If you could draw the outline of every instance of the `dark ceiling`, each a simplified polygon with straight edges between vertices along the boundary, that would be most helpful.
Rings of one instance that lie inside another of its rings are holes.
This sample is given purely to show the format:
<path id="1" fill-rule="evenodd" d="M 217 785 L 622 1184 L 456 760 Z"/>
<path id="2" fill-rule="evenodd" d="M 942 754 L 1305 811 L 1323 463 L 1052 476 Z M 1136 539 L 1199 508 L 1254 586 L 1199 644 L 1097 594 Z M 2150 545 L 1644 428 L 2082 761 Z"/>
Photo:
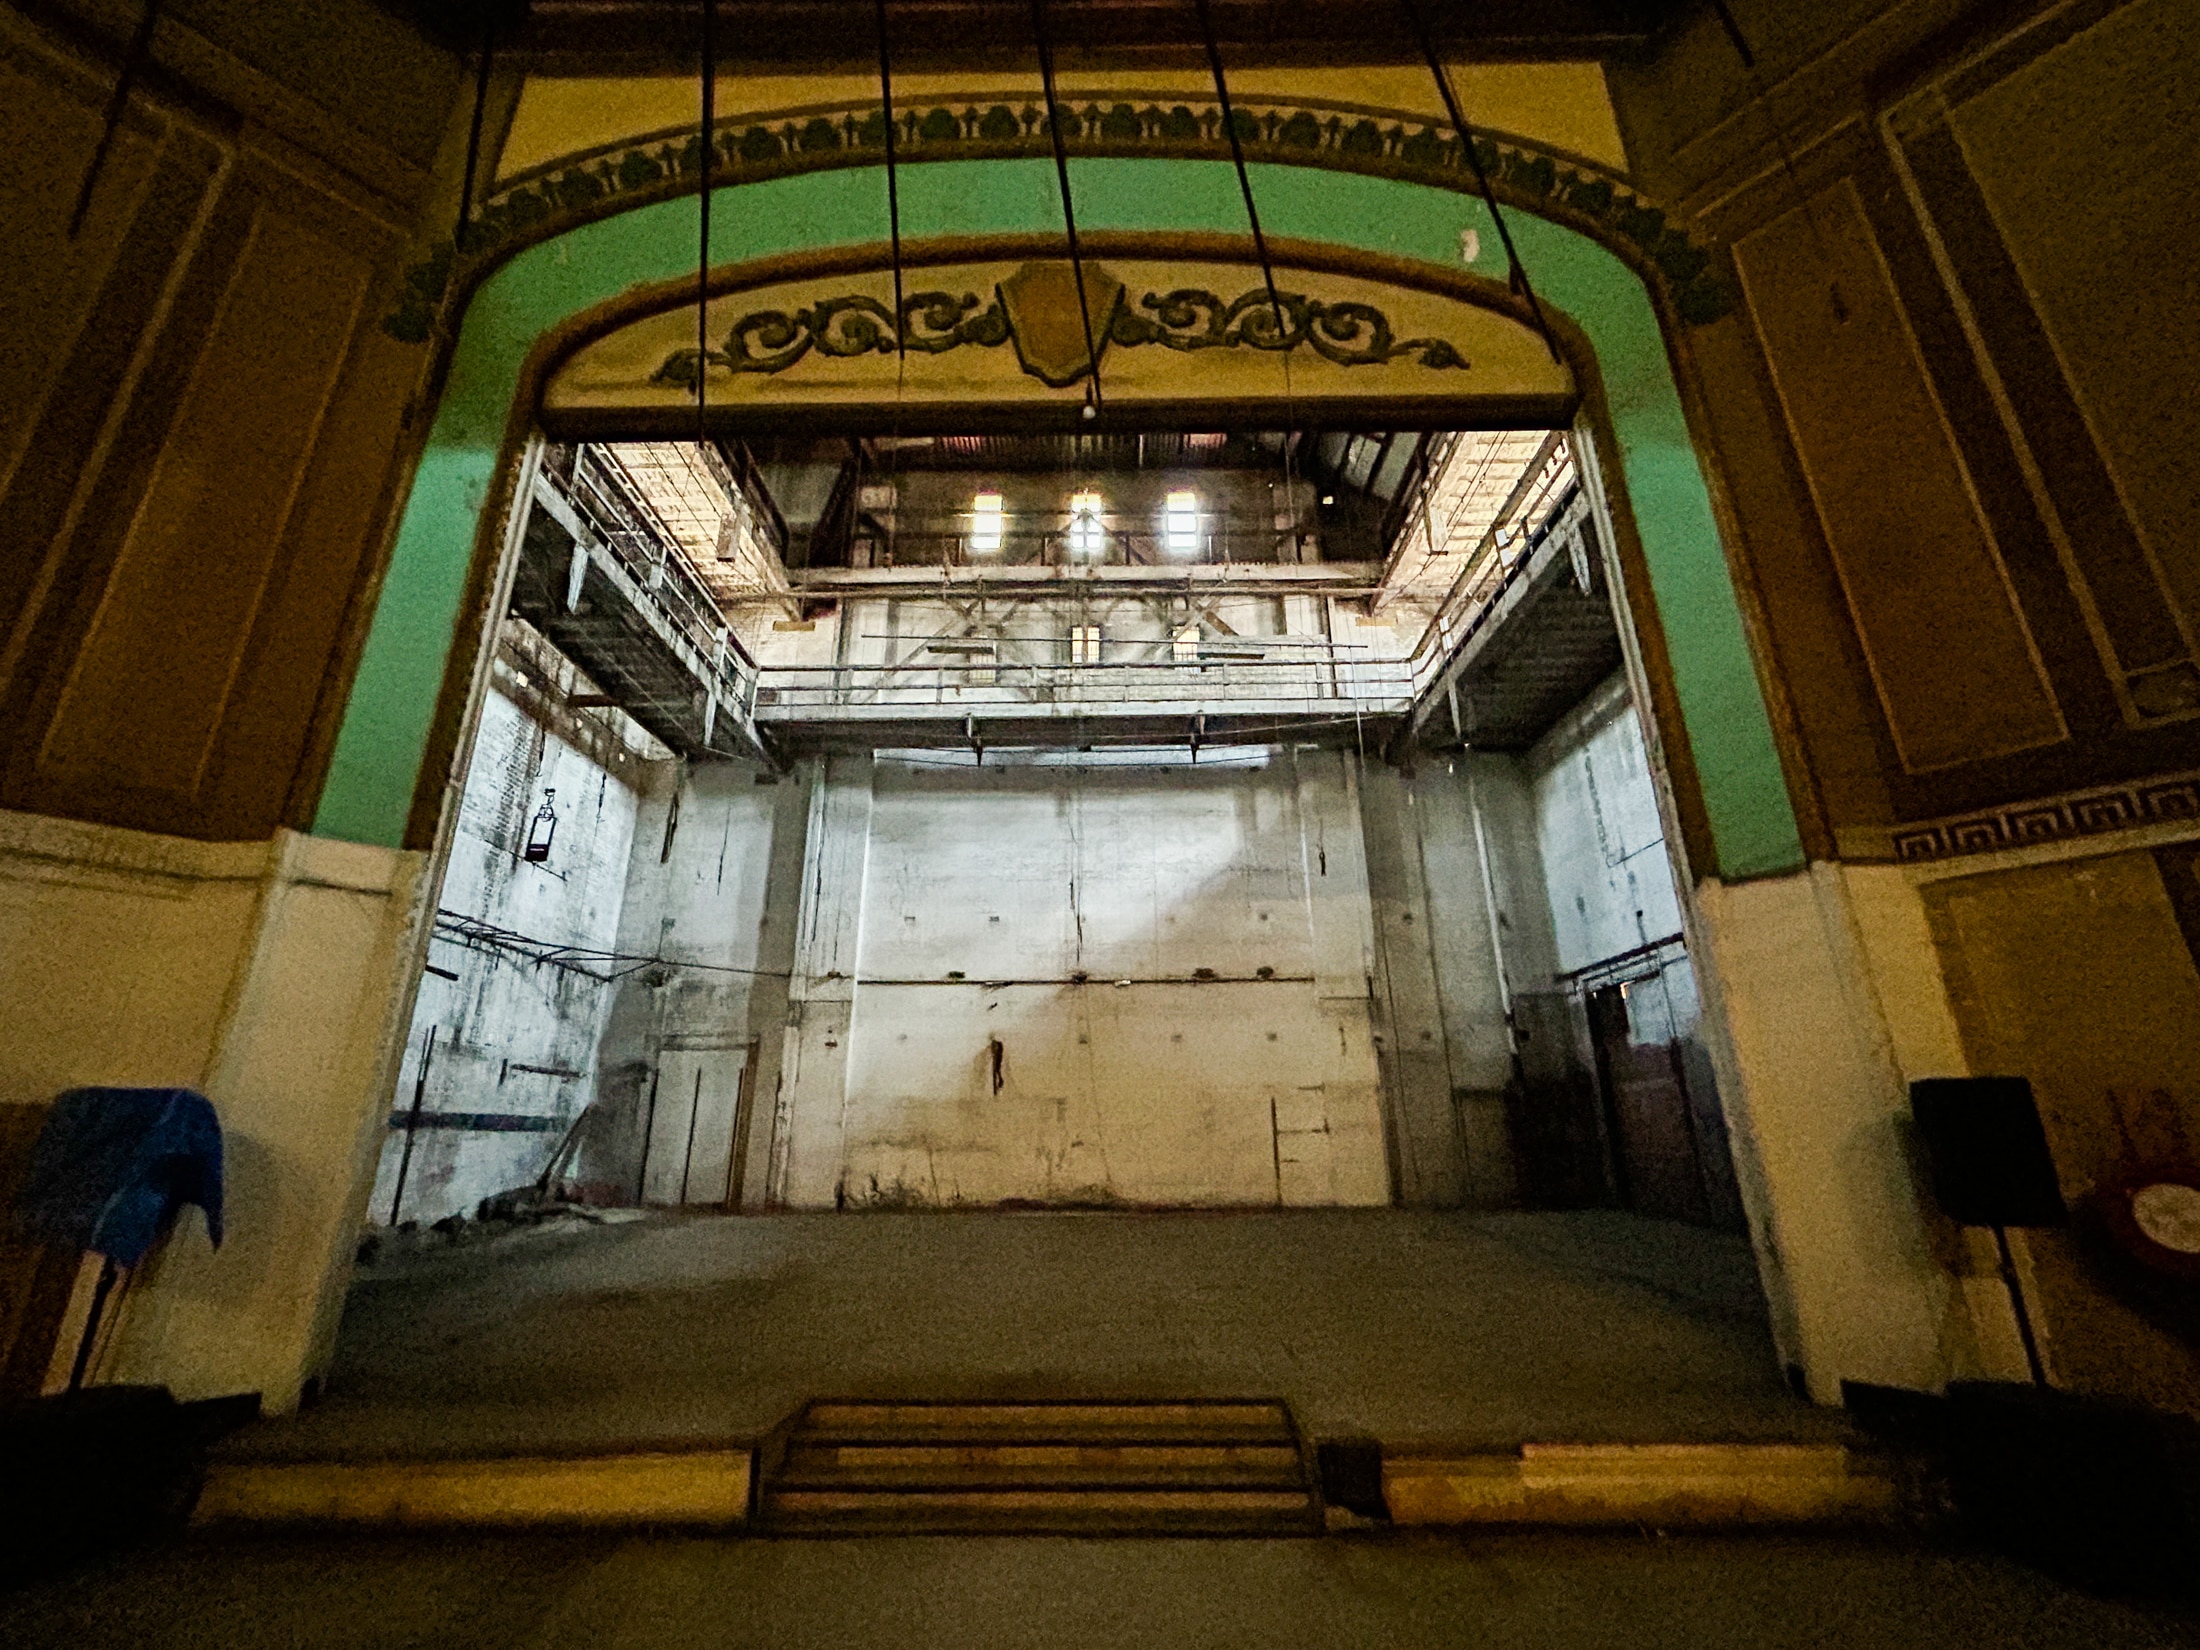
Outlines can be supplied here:
<path id="1" fill-rule="evenodd" d="M 469 50 L 493 16 L 499 53 L 522 55 L 541 73 L 688 68 L 700 51 L 702 0 L 382 0 L 383 4 L 447 46 Z M 1421 0 L 1438 45 L 1454 60 L 1596 58 L 1641 54 L 1690 0 Z M 1400 0 L 1210 0 L 1216 33 L 1231 66 L 1292 63 L 1320 66 L 1420 60 L 1409 15 Z M 748 63 L 782 70 L 876 65 L 876 0 L 718 0 L 718 51 L 730 72 Z M 1065 66 L 1205 63 L 1194 0 L 1048 0 L 1047 22 Z M 909 69 L 1030 66 L 1033 18 L 1028 0 L 887 0 L 895 63 Z"/>

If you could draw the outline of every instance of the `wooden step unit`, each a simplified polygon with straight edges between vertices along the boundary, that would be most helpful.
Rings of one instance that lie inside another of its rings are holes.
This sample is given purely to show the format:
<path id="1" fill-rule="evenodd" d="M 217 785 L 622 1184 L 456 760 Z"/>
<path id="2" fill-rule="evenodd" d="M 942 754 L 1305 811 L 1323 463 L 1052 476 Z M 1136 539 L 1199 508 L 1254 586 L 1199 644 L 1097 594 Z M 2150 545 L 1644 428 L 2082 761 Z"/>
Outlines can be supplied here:
<path id="1" fill-rule="evenodd" d="M 820 1401 L 807 1405 L 766 1461 L 759 1505 L 763 1526 L 782 1533 L 988 1532 L 1294 1535 L 1318 1533 L 1322 1522 L 1314 1481 L 1289 1411 L 1281 1401 Z"/>

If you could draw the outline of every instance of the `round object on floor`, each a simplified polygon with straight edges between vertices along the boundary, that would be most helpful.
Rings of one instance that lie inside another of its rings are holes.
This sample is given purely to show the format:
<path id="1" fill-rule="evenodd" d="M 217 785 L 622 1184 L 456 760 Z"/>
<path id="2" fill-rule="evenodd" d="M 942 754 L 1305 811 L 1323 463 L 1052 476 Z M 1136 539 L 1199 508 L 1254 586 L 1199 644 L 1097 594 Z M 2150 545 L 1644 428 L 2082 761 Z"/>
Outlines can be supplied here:
<path id="1" fill-rule="evenodd" d="M 2181 1279 L 2200 1280 L 2200 1173 L 2181 1169 L 2143 1169 L 2124 1173 L 2101 1189 L 2098 1203 L 2109 1230 L 2124 1252 L 2151 1270 Z"/>

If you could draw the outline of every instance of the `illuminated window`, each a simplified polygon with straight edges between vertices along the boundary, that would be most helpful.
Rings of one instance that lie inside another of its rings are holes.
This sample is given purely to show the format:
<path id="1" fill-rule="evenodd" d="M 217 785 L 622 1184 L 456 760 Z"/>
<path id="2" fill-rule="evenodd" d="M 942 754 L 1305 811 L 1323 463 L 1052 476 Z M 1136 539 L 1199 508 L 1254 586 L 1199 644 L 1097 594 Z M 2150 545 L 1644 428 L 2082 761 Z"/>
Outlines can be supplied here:
<path id="1" fill-rule="evenodd" d="M 1069 632 L 1071 663 L 1079 665 L 1098 664 L 1101 658 L 1102 631 L 1099 626 L 1073 626 Z"/>
<path id="2" fill-rule="evenodd" d="M 972 528 L 969 543 L 971 551 L 993 553 L 1002 550 L 1005 528 L 1004 498 L 997 492 L 980 492 L 975 496 L 972 511 Z"/>
<path id="3" fill-rule="evenodd" d="M 1172 658 L 1178 661 L 1195 661 L 1199 658 L 1201 635 L 1199 625 L 1187 625 L 1176 631 L 1172 641 Z"/>
<path id="4" fill-rule="evenodd" d="M 1167 495 L 1164 519 L 1164 536 L 1166 547 L 1171 554 L 1188 555 L 1196 553 L 1199 545 L 1198 496 L 1189 490 L 1172 492 Z"/>
<path id="5" fill-rule="evenodd" d="M 1102 516 L 1103 502 L 1100 493 L 1087 491 L 1074 494 L 1070 502 L 1069 546 L 1073 555 L 1083 558 L 1097 558 L 1105 552 L 1106 534 Z"/>

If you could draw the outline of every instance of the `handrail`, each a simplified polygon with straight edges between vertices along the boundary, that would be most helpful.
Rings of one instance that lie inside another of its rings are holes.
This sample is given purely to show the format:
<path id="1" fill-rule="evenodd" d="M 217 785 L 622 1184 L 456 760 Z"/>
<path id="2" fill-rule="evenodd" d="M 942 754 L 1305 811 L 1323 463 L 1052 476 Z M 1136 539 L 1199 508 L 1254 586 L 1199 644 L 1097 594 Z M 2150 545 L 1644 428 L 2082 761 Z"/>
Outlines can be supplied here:
<path id="1" fill-rule="evenodd" d="M 578 447 L 570 476 L 547 468 L 544 472 L 664 618 L 724 683 L 731 683 L 735 700 L 744 696 L 760 666 L 725 620 L 720 606 L 674 542 L 622 476 L 595 456 L 589 444 Z"/>
<path id="2" fill-rule="evenodd" d="M 1411 706 L 1414 686 L 1404 660 L 1343 657 L 1331 643 L 1311 642 L 1287 657 L 1231 657 L 1231 643 L 1209 641 L 1202 657 L 1033 661 L 970 653 L 968 638 L 940 638 L 937 645 L 954 651 L 934 655 L 923 638 L 908 638 L 919 650 L 900 660 L 766 666 L 758 678 L 760 706 L 769 711 L 850 711 L 858 707 L 911 709 L 928 705 L 955 714 L 975 705 L 1002 707 L 1069 704 L 1085 709 L 1180 706 L 1190 711 L 1212 703 L 1295 703 L 1308 715 L 1331 709 L 1392 715 Z M 1172 647 L 1170 639 L 1157 638 L 1127 645 Z"/>
<path id="3" fill-rule="evenodd" d="M 1506 592 L 1526 574 L 1540 549 L 1561 531 L 1569 530 L 1587 517 L 1587 503 L 1577 484 L 1570 498 L 1553 510 L 1539 528 L 1523 536 L 1514 555 L 1508 559 L 1502 548 L 1493 545 L 1491 556 L 1463 567 L 1408 659 L 1416 677 L 1416 690 L 1431 674 L 1439 676 L 1458 652 L 1478 636 Z M 1446 627 L 1455 607 L 1473 602 L 1464 627 L 1455 637 Z M 1494 583 L 1477 581 L 1479 588 L 1469 590 L 1470 576 L 1487 571 L 1492 562 L 1501 570 Z"/>
<path id="4" fill-rule="evenodd" d="M 1278 528 L 1264 518 L 1247 525 L 1213 524 L 1211 516 L 1200 530 L 1198 549 L 1190 554 L 1170 548 L 1165 531 L 1101 526 L 1104 547 L 1097 555 L 1075 549 L 1070 528 L 1005 529 L 997 548 L 975 549 L 970 532 L 897 531 L 885 536 L 867 532 L 854 535 L 877 546 L 876 567 L 914 567 L 1131 566 L 1170 570 L 1200 567 L 1298 565 L 1296 556 L 1283 553 L 1295 547 L 1296 529 Z"/>

